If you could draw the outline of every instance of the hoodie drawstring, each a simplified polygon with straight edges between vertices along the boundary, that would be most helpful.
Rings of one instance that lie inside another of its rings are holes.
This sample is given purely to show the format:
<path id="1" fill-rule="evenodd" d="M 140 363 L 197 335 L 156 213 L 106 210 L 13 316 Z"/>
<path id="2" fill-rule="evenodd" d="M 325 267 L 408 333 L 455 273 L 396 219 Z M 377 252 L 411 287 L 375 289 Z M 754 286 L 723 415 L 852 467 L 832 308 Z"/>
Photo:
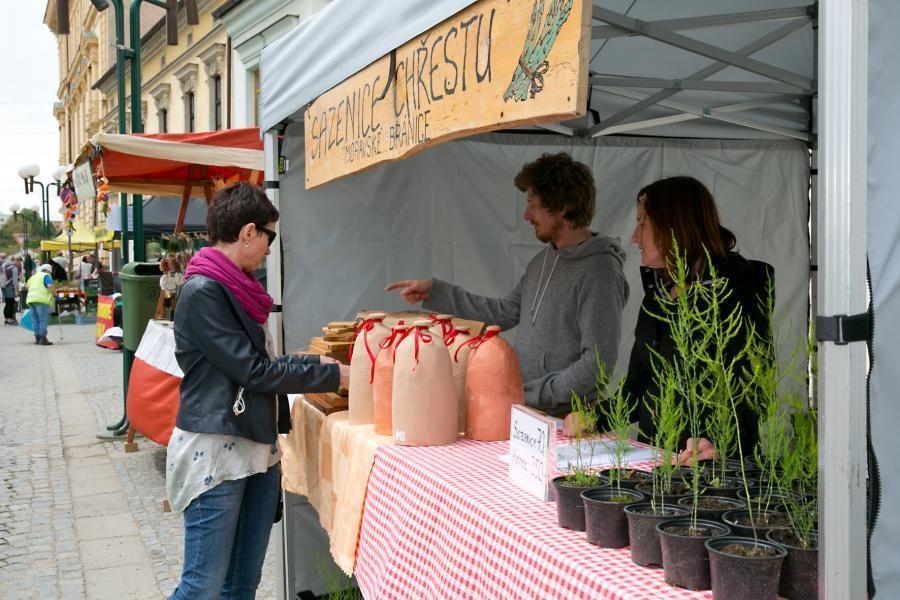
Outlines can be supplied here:
<path id="1" fill-rule="evenodd" d="M 547 280 L 542 289 L 543 276 L 550 249 L 549 245 L 544 257 L 533 304 L 531 310 L 531 324 L 534 325 L 544 296 L 546 292 L 560 256 L 558 252 L 553 263 Z"/>

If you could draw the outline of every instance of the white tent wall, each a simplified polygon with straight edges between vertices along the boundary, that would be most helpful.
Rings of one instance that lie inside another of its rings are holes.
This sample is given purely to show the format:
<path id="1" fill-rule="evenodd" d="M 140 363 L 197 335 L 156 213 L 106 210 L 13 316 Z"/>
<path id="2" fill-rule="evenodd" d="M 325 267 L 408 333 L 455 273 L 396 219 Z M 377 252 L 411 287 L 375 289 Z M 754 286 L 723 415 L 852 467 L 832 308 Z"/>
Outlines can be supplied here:
<path id="1" fill-rule="evenodd" d="M 782 174 L 792 192 L 781 197 L 768 191 L 770 165 L 763 155 L 781 147 L 743 146 L 723 141 L 719 158 L 687 141 L 688 150 L 671 155 L 669 148 L 684 150 L 677 140 L 607 141 L 594 145 L 543 136 L 529 149 L 520 142 L 494 142 L 495 154 L 473 146 L 500 139 L 491 135 L 439 146 L 396 164 L 330 183 L 312 192 L 303 191 L 301 121 L 304 107 L 320 93 L 394 47 L 421 33 L 425 21 L 437 22 L 471 2 L 399 0 L 397 10 L 426 20 L 398 19 L 394 12 L 372 10 L 361 21 L 348 9 L 360 0 L 332 0 L 327 18 L 311 20 L 263 51 L 261 58 L 261 121 L 264 132 L 292 122 L 284 147 L 293 167 L 282 182 L 285 249 L 286 328 L 289 346 L 301 345 L 319 323 L 308 323 L 304 315 L 348 313 L 362 306 L 405 307 L 395 296 L 386 298 L 380 287 L 392 278 L 435 274 L 492 295 L 506 292 L 538 246 L 521 216 L 521 201 L 510 182 L 520 164 L 544 150 L 566 149 L 593 166 L 599 182 L 598 215 L 594 228 L 624 238 L 633 293 L 624 318 L 622 349 L 629 347 L 636 303 L 641 293 L 636 278 L 636 256 L 627 241 L 632 228 L 634 191 L 645 182 L 677 172 L 693 174 L 713 188 L 727 225 L 734 227 L 744 254 L 777 264 L 779 310 L 788 305 L 793 324 L 804 322 L 807 294 L 807 171 Z M 815 312 L 822 315 L 855 314 L 864 310 L 866 249 L 870 258 L 875 311 L 874 366 L 871 383 L 872 440 L 881 462 L 881 501 L 897 497 L 900 480 L 888 467 L 900 444 L 894 431 L 898 409 L 892 401 L 900 376 L 891 361 L 897 354 L 898 276 L 895 268 L 900 215 L 895 209 L 898 117 L 895 110 L 898 44 L 892 29 L 900 14 L 895 0 L 814 3 L 807 8 L 789 0 L 683 0 L 593 0 L 594 6 L 629 17 L 614 32 L 596 9 L 591 54 L 591 116 L 546 128 L 553 131 L 601 136 L 617 133 L 704 138 L 787 137 L 809 141 L 818 149 L 814 231 L 817 237 Z M 865 344 L 820 343 L 820 597 L 863 598 L 865 578 Z M 754 85 L 785 80 L 732 66 L 721 68 L 665 43 L 622 35 L 621 29 L 661 22 L 676 23 L 675 32 L 800 76 L 787 78 L 794 89 L 762 94 Z M 881 511 L 872 539 L 871 562 L 879 598 L 900 597 L 900 565 L 892 558 L 900 535 L 900 522 Z M 711 26 L 708 33 L 684 24 L 727 20 L 726 13 L 785 10 L 779 18 Z M 629 106 L 650 95 L 667 101 L 634 114 Z M 619 87 L 625 77 L 656 78 L 657 90 L 637 84 Z M 769 208 L 767 203 L 788 203 L 788 215 Z M 682 83 L 691 81 L 714 86 L 682 90 Z M 398 212 L 385 214 L 378 204 L 389 201 Z M 755 168 L 764 175 L 743 189 Z M 768 243 L 771 231 L 788 243 Z M 810 97 L 818 104 L 818 114 L 810 115 Z M 325 275 L 313 261 L 333 266 Z M 453 207 L 444 202 L 443 190 L 454 198 Z M 382 240 L 400 238 L 396 246 Z"/>
<path id="2" fill-rule="evenodd" d="M 872 500 L 880 503 L 880 511 L 871 540 L 871 559 L 877 598 L 900 598 L 900 561 L 896 560 L 897 542 L 900 537 L 900 520 L 887 509 L 892 499 L 900 497 L 900 471 L 892 466 L 900 451 L 900 439 L 897 434 L 897 425 L 900 421 L 900 404 L 897 400 L 900 387 L 900 371 L 897 367 L 897 358 L 900 354 L 900 273 L 897 267 L 900 262 L 900 213 L 897 200 L 900 196 L 900 180 L 897 176 L 897 158 L 900 154 L 900 114 L 896 109 L 896 99 L 900 88 L 897 58 L 900 54 L 900 41 L 896 34 L 896 24 L 900 22 L 900 4 L 892 0 L 870 0 L 869 4 L 868 167 L 868 253 L 871 272 L 871 287 L 875 309 L 874 328 L 874 358 L 871 377 L 871 427 L 872 443 L 879 462 L 881 496 Z"/>
<path id="3" fill-rule="evenodd" d="M 664 176 L 687 174 L 702 180 L 717 198 L 724 224 L 736 232 L 743 255 L 776 264 L 777 311 L 791 324 L 802 329 L 807 318 L 809 265 L 807 228 L 809 152 L 798 142 L 606 138 L 579 140 L 564 136 L 525 134 L 490 134 L 440 145 L 405 160 L 305 191 L 302 127 L 298 124 L 287 129 L 283 151 L 291 166 L 280 183 L 281 234 L 284 251 L 284 315 L 286 348 L 303 348 L 327 321 L 352 319 L 359 309 L 409 309 L 396 295 L 383 292 L 384 285 L 396 279 L 435 276 L 489 296 L 503 296 L 512 289 L 530 259 L 542 249 L 529 224 L 523 220 L 524 196 L 511 182 L 522 165 L 543 153 L 565 151 L 591 167 L 597 181 L 598 203 L 592 230 L 620 238 L 627 255 L 625 270 L 631 290 L 623 321 L 618 367 L 626 367 L 642 292 L 638 269 L 640 255 L 629 241 L 635 222 L 635 196 L 640 187 Z"/>

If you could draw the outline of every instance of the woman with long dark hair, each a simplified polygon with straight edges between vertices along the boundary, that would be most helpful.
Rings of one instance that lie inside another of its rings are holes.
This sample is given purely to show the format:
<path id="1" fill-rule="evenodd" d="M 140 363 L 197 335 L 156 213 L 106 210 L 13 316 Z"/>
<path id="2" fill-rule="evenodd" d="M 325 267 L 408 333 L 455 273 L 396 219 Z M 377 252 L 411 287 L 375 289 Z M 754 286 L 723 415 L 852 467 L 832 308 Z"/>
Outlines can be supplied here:
<path id="1" fill-rule="evenodd" d="M 655 407 L 654 398 L 659 390 L 653 365 L 678 360 L 668 322 L 657 317 L 666 313 L 665 306 L 681 289 L 690 294 L 692 286 L 711 285 L 713 270 L 717 281 L 727 283 L 722 313 L 727 314 L 738 306 L 743 323 L 737 335 L 723 350 L 726 361 L 738 355 L 749 335 L 767 336 L 770 332 L 770 316 L 766 302 L 772 271 L 768 265 L 746 259 L 736 252 L 736 236 L 721 224 L 713 196 L 703 184 L 692 177 L 678 176 L 659 180 L 641 189 L 637 196 L 637 224 L 631 239 L 640 249 L 645 294 L 635 329 L 635 337 L 624 389 L 637 404 L 636 420 L 640 429 L 639 439 L 650 441 L 656 432 L 652 417 Z M 737 405 L 741 446 L 750 456 L 759 436 L 756 414 L 745 402 Z M 681 464 L 687 464 L 695 451 L 699 460 L 712 458 L 716 451 L 708 438 L 689 439 L 689 432 L 684 432 L 680 441 L 685 450 L 678 456 Z M 679 282 L 675 269 L 678 253 L 686 270 L 683 282 Z M 738 373 L 742 367 L 739 363 L 734 367 Z"/>

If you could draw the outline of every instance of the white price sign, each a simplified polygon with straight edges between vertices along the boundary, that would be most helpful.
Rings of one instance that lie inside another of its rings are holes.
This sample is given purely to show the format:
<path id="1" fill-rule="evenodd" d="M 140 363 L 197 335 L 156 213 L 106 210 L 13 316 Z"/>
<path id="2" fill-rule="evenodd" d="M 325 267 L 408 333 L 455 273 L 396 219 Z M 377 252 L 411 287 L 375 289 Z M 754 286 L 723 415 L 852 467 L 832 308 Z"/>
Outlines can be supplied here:
<path id="1" fill-rule="evenodd" d="M 555 464 L 556 425 L 555 420 L 529 408 L 519 405 L 512 405 L 509 448 L 510 452 L 510 461 L 509 472 L 511 480 L 520 487 L 544 501 L 550 500 L 550 475 Z"/>
<path id="2" fill-rule="evenodd" d="M 76 196 L 81 203 L 90 203 L 94 201 L 96 195 L 96 191 L 90 161 L 85 161 L 75 166 L 72 177 L 75 189 Z M 91 204 L 82 204 L 88 206 Z"/>

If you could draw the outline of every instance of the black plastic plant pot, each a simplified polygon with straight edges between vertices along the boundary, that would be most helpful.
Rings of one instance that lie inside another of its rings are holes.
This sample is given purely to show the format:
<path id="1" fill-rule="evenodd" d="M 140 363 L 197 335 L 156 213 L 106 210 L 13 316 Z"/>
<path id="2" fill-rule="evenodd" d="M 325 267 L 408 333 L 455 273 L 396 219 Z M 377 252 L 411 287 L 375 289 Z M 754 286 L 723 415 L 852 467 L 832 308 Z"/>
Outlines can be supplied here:
<path id="1" fill-rule="evenodd" d="M 731 533 L 727 526 L 718 522 L 698 519 L 692 524 L 691 519 L 686 517 L 659 522 L 656 527 L 659 536 L 665 580 L 668 585 L 693 590 L 710 590 L 710 575 L 709 556 L 704 543 L 710 538 L 726 536 Z"/>
<path id="2" fill-rule="evenodd" d="M 697 518 L 721 522 L 722 515 L 726 512 L 747 507 L 743 501 L 733 497 L 723 496 L 714 496 L 702 495 L 698 497 Z M 677 504 L 690 510 L 693 502 L 693 496 L 679 498 Z"/>
<path id="3" fill-rule="evenodd" d="M 808 544 L 804 546 L 791 530 L 786 528 L 770 529 L 766 536 L 767 540 L 774 542 L 784 547 L 787 551 L 787 555 L 782 564 L 779 591 L 780 596 L 792 600 L 815 599 L 819 597 L 818 588 L 818 541 L 816 533 L 811 533 L 808 540 Z"/>
<path id="4" fill-rule="evenodd" d="M 644 494 L 648 500 L 652 498 L 656 505 L 676 505 L 679 498 L 690 495 L 690 488 L 684 483 L 678 480 L 673 479 L 672 484 L 672 493 L 660 494 L 654 494 L 652 482 L 644 482 L 637 485 L 635 489 Z"/>
<path id="5" fill-rule="evenodd" d="M 725 496 L 737 498 L 739 493 L 744 489 L 744 485 L 741 479 L 733 477 L 719 477 L 714 480 L 701 480 L 701 487 L 705 495 Z M 756 485 L 755 481 L 747 482 L 752 486 Z"/>
<path id="6" fill-rule="evenodd" d="M 638 565 L 648 567 L 662 567 L 662 556 L 656 527 L 657 523 L 674 518 L 689 515 L 689 510 L 675 505 L 658 506 L 654 508 L 650 503 L 638 503 L 625 506 L 624 511 L 627 520 L 632 561 Z"/>
<path id="7" fill-rule="evenodd" d="M 592 488 L 581 493 L 584 506 L 587 541 L 592 544 L 607 548 L 621 548 L 629 545 L 628 523 L 624 511 L 626 506 L 640 502 L 644 499 L 644 495 L 634 490 L 611 487 Z"/>
<path id="8" fill-rule="evenodd" d="M 722 516 L 722 522 L 731 528 L 732 532 L 737 536 L 753 538 L 764 538 L 767 531 L 774 527 L 784 527 L 789 526 L 790 522 L 787 514 L 774 510 L 753 509 L 752 514 L 752 521 L 748 507 L 725 512 Z"/>
<path id="9" fill-rule="evenodd" d="M 651 472 L 627 468 L 622 469 L 621 486 L 623 488 L 634 489 L 640 483 L 651 481 L 652 476 Z M 609 479 L 611 485 L 615 486 L 615 480 L 613 474 L 616 468 L 610 468 L 600 471 L 600 475 Z"/>
<path id="10" fill-rule="evenodd" d="M 772 509 L 777 505 L 783 504 L 787 501 L 792 501 L 797 502 L 801 499 L 799 495 L 788 491 L 790 498 L 779 492 L 772 490 L 768 490 L 764 487 L 759 485 L 755 487 L 749 487 L 748 490 L 739 490 L 737 494 L 738 498 L 744 500 L 748 506 L 755 508 L 765 508 Z"/>
<path id="11" fill-rule="evenodd" d="M 788 551 L 778 544 L 769 541 L 730 536 L 706 540 L 706 546 L 709 556 L 713 600 L 777 600 L 779 591 L 779 582 L 782 565 Z"/>
<path id="12" fill-rule="evenodd" d="M 553 479 L 556 495 L 558 526 L 576 531 L 585 531 L 585 513 L 581 493 L 587 489 L 609 485 L 608 479 L 598 476 L 592 484 L 583 486 L 575 485 L 566 481 L 566 476 L 561 476 Z"/>

